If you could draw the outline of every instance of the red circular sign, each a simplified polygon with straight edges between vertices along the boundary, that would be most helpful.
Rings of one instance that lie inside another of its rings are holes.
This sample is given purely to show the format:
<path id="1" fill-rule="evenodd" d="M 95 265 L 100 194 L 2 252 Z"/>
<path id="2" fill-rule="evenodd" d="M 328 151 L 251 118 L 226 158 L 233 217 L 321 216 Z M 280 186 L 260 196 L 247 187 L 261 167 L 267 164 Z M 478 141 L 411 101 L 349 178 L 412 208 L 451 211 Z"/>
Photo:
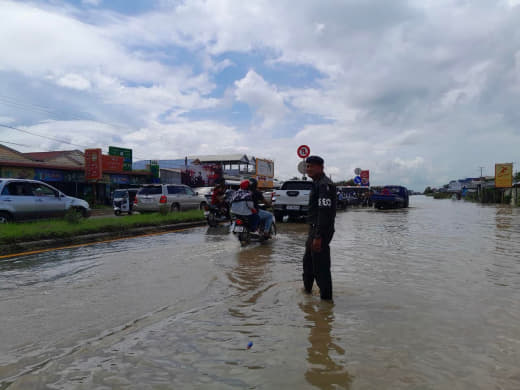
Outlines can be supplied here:
<path id="1" fill-rule="evenodd" d="M 305 158 L 309 156 L 310 154 L 310 150 L 309 146 L 305 145 L 302 145 L 298 147 L 297 152 L 298 157 L 303 158 Z"/>

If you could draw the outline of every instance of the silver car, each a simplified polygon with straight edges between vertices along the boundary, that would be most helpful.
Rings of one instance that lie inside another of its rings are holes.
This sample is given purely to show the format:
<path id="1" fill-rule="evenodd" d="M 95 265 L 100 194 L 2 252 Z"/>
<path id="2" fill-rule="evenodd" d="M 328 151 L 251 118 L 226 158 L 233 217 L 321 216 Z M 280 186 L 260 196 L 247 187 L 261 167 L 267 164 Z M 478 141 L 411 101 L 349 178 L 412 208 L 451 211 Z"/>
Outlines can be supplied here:
<path id="1" fill-rule="evenodd" d="M 159 211 L 161 207 L 165 207 L 172 212 L 190 209 L 198 209 L 203 210 L 207 202 L 199 196 L 197 192 L 193 191 L 189 186 L 176 184 L 152 184 L 141 187 L 138 192 L 134 201 L 134 210 L 141 212 L 154 212 Z"/>
<path id="2" fill-rule="evenodd" d="M 88 217 L 91 211 L 88 203 L 83 200 L 65 195 L 57 189 L 45 183 L 35 180 L 20 179 L 0 178 L 0 223 L 6 223 L 11 221 L 44 218 L 63 217 L 68 210 L 72 209 L 81 213 L 84 217 Z"/>

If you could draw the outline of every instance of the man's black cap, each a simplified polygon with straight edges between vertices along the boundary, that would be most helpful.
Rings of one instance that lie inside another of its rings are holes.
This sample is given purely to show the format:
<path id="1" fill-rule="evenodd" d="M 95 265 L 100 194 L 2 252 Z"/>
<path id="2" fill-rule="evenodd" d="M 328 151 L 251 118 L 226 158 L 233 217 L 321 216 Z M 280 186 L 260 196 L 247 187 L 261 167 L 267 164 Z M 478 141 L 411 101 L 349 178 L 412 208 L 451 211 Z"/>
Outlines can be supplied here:
<path id="1" fill-rule="evenodd" d="M 306 163 L 309 164 L 322 165 L 324 164 L 324 160 L 321 157 L 317 156 L 310 156 L 306 159 Z"/>

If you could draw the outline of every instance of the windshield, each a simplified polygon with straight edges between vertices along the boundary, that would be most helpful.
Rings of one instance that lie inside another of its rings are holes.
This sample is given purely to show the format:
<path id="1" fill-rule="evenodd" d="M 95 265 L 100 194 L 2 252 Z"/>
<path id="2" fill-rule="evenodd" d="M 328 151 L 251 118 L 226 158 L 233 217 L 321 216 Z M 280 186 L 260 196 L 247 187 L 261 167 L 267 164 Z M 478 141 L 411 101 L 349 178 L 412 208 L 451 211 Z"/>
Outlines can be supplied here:
<path id="1" fill-rule="evenodd" d="M 301 181 L 295 182 L 285 182 L 282 186 L 281 190 L 312 190 L 312 182 Z"/>
<path id="2" fill-rule="evenodd" d="M 162 194 L 162 187 L 160 186 L 147 186 L 149 187 L 144 187 L 140 189 L 138 194 L 141 195 L 155 195 Z"/>
<path id="3" fill-rule="evenodd" d="M 128 191 L 122 190 L 117 190 L 115 191 L 114 192 L 114 198 L 121 198 L 125 196 L 126 196 L 127 192 Z"/>

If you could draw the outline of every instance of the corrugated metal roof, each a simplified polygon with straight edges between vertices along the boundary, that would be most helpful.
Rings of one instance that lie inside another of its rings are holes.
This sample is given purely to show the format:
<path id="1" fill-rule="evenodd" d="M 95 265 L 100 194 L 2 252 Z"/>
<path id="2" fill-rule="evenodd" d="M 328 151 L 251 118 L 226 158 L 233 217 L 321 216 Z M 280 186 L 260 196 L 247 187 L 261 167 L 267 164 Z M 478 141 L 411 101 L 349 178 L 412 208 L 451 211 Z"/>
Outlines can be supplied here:
<path id="1" fill-rule="evenodd" d="M 192 160 L 198 160 L 202 163 L 217 162 L 233 162 L 250 163 L 250 159 L 244 154 L 225 154 L 221 155 L 209 155 L 189 156 L 188 158 Z"/>
<path id="2" fill-rule="evenodd" d="M 0 144 L 0 161 L 4 161 L 24 163 L 34 163 L 34 162 L 31 158 L 24 156 L 24 154 L 19 152 L 4 145 Z"/>

